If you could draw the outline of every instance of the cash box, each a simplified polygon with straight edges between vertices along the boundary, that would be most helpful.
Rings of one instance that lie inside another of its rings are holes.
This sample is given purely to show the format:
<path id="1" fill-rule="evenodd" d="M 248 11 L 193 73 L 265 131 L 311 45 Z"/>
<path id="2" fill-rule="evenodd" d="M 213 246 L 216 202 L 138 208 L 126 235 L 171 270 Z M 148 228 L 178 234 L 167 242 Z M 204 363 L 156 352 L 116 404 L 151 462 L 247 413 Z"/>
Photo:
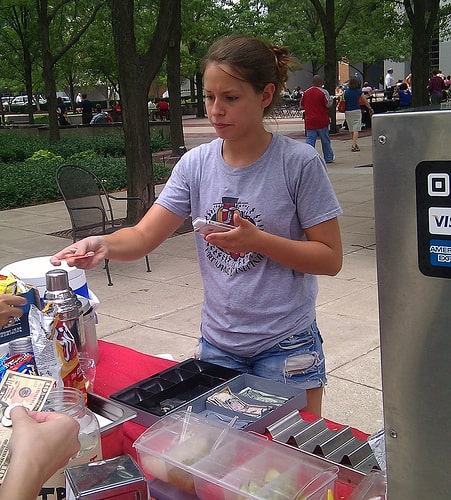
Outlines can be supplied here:
<path id="1" fill-rule="evenodd" d="M 240 431 L 186 411 L 181 411 L 168 415 L 145 431 L 133 444 L 137 451 L 138 464 L 147 477 L 156 478 L 172 487 L 176 487 L 185 495 L 193 495 L 202 500 L 274 499 L 287 500 L 326 500 L 334 497 L 338 467 L 297 451 L 284 445 L 268 440 L 254 433 Z M 152 496 L 152 481 L 149 489 Z"/>
<path id="2" fill-rule="evenodd" d="M 192 412 L 211 421 L 217 421 L 223 425 L 234 419 L 233 427 L 263 433 L 267 426 L 296 409 L 300 410 L 306 406 L 306 396 L 305 391 L 293 385 L 280 383 L 213 364 L 193 359 L 189 359 L 175 366 L 158 373 L 111 395 L 110 398 L 135 409 L 137 415 L 134 421 L 147 427 L 155 423 L 160 419 L 174 412 L 191 408 Z"/>

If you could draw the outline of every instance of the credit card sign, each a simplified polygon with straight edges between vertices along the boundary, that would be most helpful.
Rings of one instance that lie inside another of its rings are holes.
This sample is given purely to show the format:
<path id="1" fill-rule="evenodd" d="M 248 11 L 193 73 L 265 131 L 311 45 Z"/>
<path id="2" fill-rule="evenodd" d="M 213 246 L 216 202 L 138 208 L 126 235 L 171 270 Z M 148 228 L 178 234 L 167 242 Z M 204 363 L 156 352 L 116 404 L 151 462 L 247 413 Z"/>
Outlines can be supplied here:
<path id="1" fill-rule="evenodd" d="M 429 216 L 429 232 L 432 234 L 442 235 L 446 235 L 451 236 L 451 208 L 441 207 L 430 207 L 428 212 Z"/>
<path id="2" fill-rule="evenodd" d="M 421 161 L 416 168 L 416 197 L 418 252 L 418 265 L 421 272 L 427 276 L 451 279 L 451 161 Z"/>

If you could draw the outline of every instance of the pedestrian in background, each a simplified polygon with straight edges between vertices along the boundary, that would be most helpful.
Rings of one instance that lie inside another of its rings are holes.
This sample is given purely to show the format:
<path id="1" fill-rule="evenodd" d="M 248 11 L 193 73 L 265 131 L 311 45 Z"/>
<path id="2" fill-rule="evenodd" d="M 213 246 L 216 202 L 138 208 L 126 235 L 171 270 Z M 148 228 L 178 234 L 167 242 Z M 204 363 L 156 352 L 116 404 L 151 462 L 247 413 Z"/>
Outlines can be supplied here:
<path id="1" fill-rule="evenodd" d="M 443 92 L 445 88 L 445 83 L 443 78 L 439 75 L 440 69 L 433 69 L 431 78 L 429 80 L 428 86 L 428 90 L 430 97 L 430 104 L 435 105 L 440 104 L 443 98 Z"/>
<path id="2" fill-rule="evenodd" d="M 108 115 L 104 112 L 103 113 L 102 108 L 100 104 L 96 104 L 96 113 L 93 117 L 90 122 L 91 125 L 101 124 L 105 124 L 113 121 L 112 118 L 108 119 Z"/>
<path id="3" fill-rule="evenodd" d="M 78 111 L 82 113 L 82 124 L 86 124 L 84 125 L 90 124 L 93 117 L 93 108 L 92 104 L 90 100 L 88 100 L 87 95 L 85 92 L 83 95 L 82 93 L 82 99 L 80 103 L 78 105 Z"/>
<path id="4" fill-rule="evenodd" d="M 393 76 L 393 69 L 389 68 L 385 77 L 385 98 L 388 100 L 392 99 L 393 94 L 395 87 L 396 82 L 394 77 Z"/>
<path id="5" fill-rule="evenodd" d="M 326 163 L 331 163 L 336 159 L 332 149 L 329 133 L 330 122 L 329 111 L 334 102 L 334 98 L 330 96 L 327 90 L 323 88 L 323 81 L 321 75 L 314 75 L 312 82 L 312 86 L 305 91 L 301 100 L 301 106 L 305 111 L 304 119 L 305 123 L 306 139 L 306 143 L 315 148 L 317 137 L 319 137 L 321 142 L 324 159 Z"/>
<path id="6" fill-rule="evenodd" d="M 345 113 L 346 122 L 351 135 L 352 143 L 351 151 L 356 152 L 361 151 L 357 143 L 358 137 L 362 127 L 362 112 L 361 105 L 367 107 L 371 117 L 374 111 L 360 88 L 360 81 L 355 77 L 350 78 L 348 87 L 344 93 L 344 98 L 346 106 Z"/>
<path id="7" fill-rule="evenodd" d="M 399 85 L 397 93 L 399 101 L 399 107 L 406 108 L 404 107 L 408 107 L 411 105 L 412 95 L 407 83 L 405 82 L 404 82 Z"/>

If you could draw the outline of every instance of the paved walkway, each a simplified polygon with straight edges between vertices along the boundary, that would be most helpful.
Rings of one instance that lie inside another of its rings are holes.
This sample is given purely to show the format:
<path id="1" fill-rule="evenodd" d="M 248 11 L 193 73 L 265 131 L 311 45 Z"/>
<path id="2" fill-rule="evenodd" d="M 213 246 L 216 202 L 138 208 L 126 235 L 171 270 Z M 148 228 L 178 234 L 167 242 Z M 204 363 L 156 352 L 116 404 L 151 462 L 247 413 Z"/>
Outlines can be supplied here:
<path id="1" fill-rule="evenodd" d="M 324 338 L 329 382 L 324 400 L 323 416 L 370 433 L 383 427 L 376 277 L 372 171 L 372 137 L 362 137 L 359 142 L 362 152 L 352 153 L 349 140 L 332 140 L 337 161 L 329 166 L 330 177 L 344 211 L 340 221 L 345 255 L 343 268 L 337 277 L 319 277 L 320 291 L 318 299 L 318 323 Z M 150 354 L 171 353 L 177 361 L 192 357 L 198 334 L 200 309 L 203 295 L 192 233 L 171 237 L 151 255 L 152 273 L 146 273 L 144 259 L 131 263 L 110 263 L 114 286 L 108 287 L 104 271 L 100 268 L 86 272 L 88 284 L 100 299 L 98 333 L 99 338 L 125 345 Z M 70 227 L 69 218 L 63 202 L 48 204 L 0 212 L 0 268 L 9 263 L 33 257 L 51 255 L 68 244 L 69 240 L 48 235 Z M 189 118 L 184 120 L 186 146 L 191 148 L 216 136 L 206 120 Z M 271 130 L 303 139 L 303 122 L 299 119 L 284 119 L 268 123 Z"/>

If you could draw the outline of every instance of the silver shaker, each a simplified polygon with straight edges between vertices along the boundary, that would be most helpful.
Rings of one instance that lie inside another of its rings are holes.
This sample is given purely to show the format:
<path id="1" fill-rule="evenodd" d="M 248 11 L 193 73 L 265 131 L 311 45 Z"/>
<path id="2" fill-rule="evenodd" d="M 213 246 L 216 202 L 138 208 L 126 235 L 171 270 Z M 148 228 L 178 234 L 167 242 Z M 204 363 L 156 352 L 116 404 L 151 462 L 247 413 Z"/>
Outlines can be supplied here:
<path id="1" fill-rule="evenodd" d="M 69 285 L 69 279 L 67 271 L 63 269 L 54 269 L 46 272 L 46 290 L 43 297 L 44 308 L 48 303 L 50 306 L 44 314 L 54 315 L 59 314 L 61 320 L 71 332 L 75 340 L 79 352 L 83 350 L 82 348 L 85 344 L 83 323 L 83 317 L 81 313 L 82 308 L 82 304 L 75 293 Z"/>

